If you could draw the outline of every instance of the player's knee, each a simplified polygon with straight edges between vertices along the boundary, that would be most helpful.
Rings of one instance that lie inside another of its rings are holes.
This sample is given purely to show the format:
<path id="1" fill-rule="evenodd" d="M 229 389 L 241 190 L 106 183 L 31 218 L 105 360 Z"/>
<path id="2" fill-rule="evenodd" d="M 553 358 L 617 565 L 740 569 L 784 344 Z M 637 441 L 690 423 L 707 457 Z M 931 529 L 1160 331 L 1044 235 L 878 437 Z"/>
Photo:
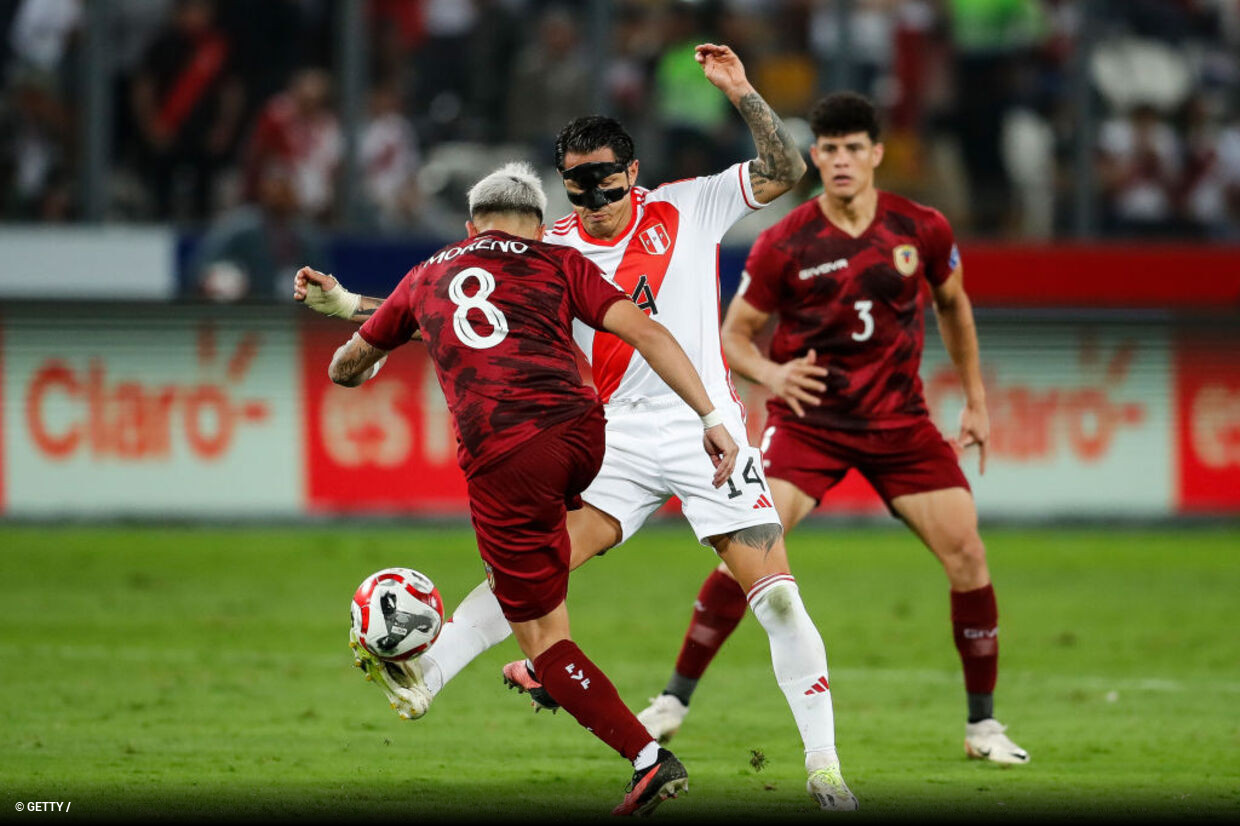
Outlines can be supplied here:
<path id="1" fill-rule="evenodd" d="M 760 622 L 768 632 L 794 623 L 805 610 L 795 581 L 789 577 L 781 579 L 762 589 L 760 593 L 750 597 L 751 609 Z"/>
<path id="2" fill-rule="evenodd" d="M 574 570 L 594 556 L 602 554 L 619 543 L 623 537 L 621 526 L 618 520 L 606 513 L 587 504 L 583 508 L 569 512 L 567 520 L 571 551 L 570 568 Z"/>
<path id="3" fill-rule="evenodd" d="M 950 579 L 956 584 L 962 581 L 970 581 L 984 574 L 986 570 L 986 556 L 984 543 L 975 531 L 958 537 L 954 537 L 941 548 L 938 554 Z"/>

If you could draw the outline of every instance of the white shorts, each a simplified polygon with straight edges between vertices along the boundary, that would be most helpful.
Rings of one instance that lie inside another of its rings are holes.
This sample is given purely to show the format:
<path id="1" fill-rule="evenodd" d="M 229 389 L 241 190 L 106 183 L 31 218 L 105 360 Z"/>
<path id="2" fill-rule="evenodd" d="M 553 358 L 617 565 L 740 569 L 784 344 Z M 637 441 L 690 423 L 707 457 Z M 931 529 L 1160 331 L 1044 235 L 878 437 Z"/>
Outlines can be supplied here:
<path id="1" fill-rule="evenodd" d="M 733 401 L 717 405 L 727 428 L 740 447 L 736 468 L 730 480 L 718 489 L 712 486 L 714 467 L 703 446 L 701 420 L 678 396 L 654 401 L 606 405 L 606 447 L 602 465 L 592 484 L 581 494 L 585 502 L 619 520 L 622 531 L 621 544 L 640 528 L 649 516 L 674 495 L 681 500 L 683 512 L 701 544 L 709 546 L 708 538 L 752 526 L 779 523 L 763 470 L 760 452 L 749 445 L 739 405 Z"/>

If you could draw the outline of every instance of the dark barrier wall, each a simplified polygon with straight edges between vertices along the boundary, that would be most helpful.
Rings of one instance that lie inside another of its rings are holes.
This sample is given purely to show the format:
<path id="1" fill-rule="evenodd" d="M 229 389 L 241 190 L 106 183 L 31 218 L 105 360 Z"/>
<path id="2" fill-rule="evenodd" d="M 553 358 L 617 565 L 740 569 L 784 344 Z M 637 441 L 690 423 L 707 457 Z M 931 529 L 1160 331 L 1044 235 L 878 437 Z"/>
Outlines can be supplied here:
<path id="1" fill-rule="evenodd" d="M 1240 247 L 1108 244 L 1037 246 L 962 242 L 961 248 L 967 288 L 974 303 L 981 306 L 1178 308 L 1240 313 Z M 440 247 L 441 242 L 341 236 L 329 239 L 325 245 L 327 264 L 352 290 L 371 295 L 385 296 L 408 270 Z M 729 297 L 734 293 L 749 249 L 724 245 L 719 252 L 719 274 L 722 295 Z M 188 265 L 199 239 L 187 235 L 178 242 L 177 259 L 183 294 L 192 295 L 195 289 Z"/>

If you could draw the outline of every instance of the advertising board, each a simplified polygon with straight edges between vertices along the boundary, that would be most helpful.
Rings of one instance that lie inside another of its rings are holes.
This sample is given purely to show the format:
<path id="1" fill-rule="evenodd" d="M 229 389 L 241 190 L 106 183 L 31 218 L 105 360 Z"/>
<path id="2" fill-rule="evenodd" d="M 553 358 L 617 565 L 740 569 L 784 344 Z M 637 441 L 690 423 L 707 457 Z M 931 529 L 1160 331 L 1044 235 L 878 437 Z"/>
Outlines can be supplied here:
<path id="1" fill-rule="evenodd" d="M 63 310 L 5 318 L 3 329 L 3 451 L 6 512 L 23 515 L 166 516 L 297 512 L 301 506 L 299 385 L 292 367 L 294 329 L 287 319 L 274 321 L 234 311 L 225 312 L 113 309 L 111 313 Z"/>

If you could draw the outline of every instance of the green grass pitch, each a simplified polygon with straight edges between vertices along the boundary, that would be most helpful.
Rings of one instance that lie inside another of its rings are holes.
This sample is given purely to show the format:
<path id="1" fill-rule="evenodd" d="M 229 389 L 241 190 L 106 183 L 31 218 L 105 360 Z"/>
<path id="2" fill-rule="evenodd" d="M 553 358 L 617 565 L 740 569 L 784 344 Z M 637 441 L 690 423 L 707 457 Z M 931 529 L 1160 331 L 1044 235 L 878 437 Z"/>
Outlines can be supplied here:
<path id="1" fill-rule="evenodd" d="M 622 795 L 630 767 L 565 715 L 532 714 L 526 701 L 501 687 L 500 666 L 519 654 L 511 639 L 470 665 L 420 722 L 401 722 L 352 666 L 347 647 L 347 602 L 358 581 L 380 567 L 406 564 L 432 576 L 451 608 L 483 574 L 470 533 L 462 528 L 352 524 L 294 528 L 172 528 L 0 525 L 0 698 L 0 819 L 388 819 L 395 823 L 604 819 Z M 1006 769 L 965 759 L 962 748 L 964 693 L 949 628 L 946 583 L 936 563 L 905 529 L 822 526 L 799 531 L 789 540 L 795 574 L 828 647 L 840 753 L 864 820 L 944 818 L 950 820 L 1236 818 L 1240 809 L 1240 528 L 984 530 L 1000 603 L 1002 639 L 997 715 L 1033 757 L 1031 765 Z M 771 673 L 764 634 L 748 617 L 705 677 L 674 747 L 691 772 L 690 794 L 659 808 L 659 819 L 744 822 L 822 817 L 806 795 L 798 735 Z M 699 584 L 714 560 L 680 523 L 665 523 L 580 570 L 569 588 L 575 636 L 636 710 L 663 687 Z M 71 801 L 69 815 L 18 813 L 17 802 Z M 761 772 L 750 763 L 755 750 L 767 758 Z"/>

